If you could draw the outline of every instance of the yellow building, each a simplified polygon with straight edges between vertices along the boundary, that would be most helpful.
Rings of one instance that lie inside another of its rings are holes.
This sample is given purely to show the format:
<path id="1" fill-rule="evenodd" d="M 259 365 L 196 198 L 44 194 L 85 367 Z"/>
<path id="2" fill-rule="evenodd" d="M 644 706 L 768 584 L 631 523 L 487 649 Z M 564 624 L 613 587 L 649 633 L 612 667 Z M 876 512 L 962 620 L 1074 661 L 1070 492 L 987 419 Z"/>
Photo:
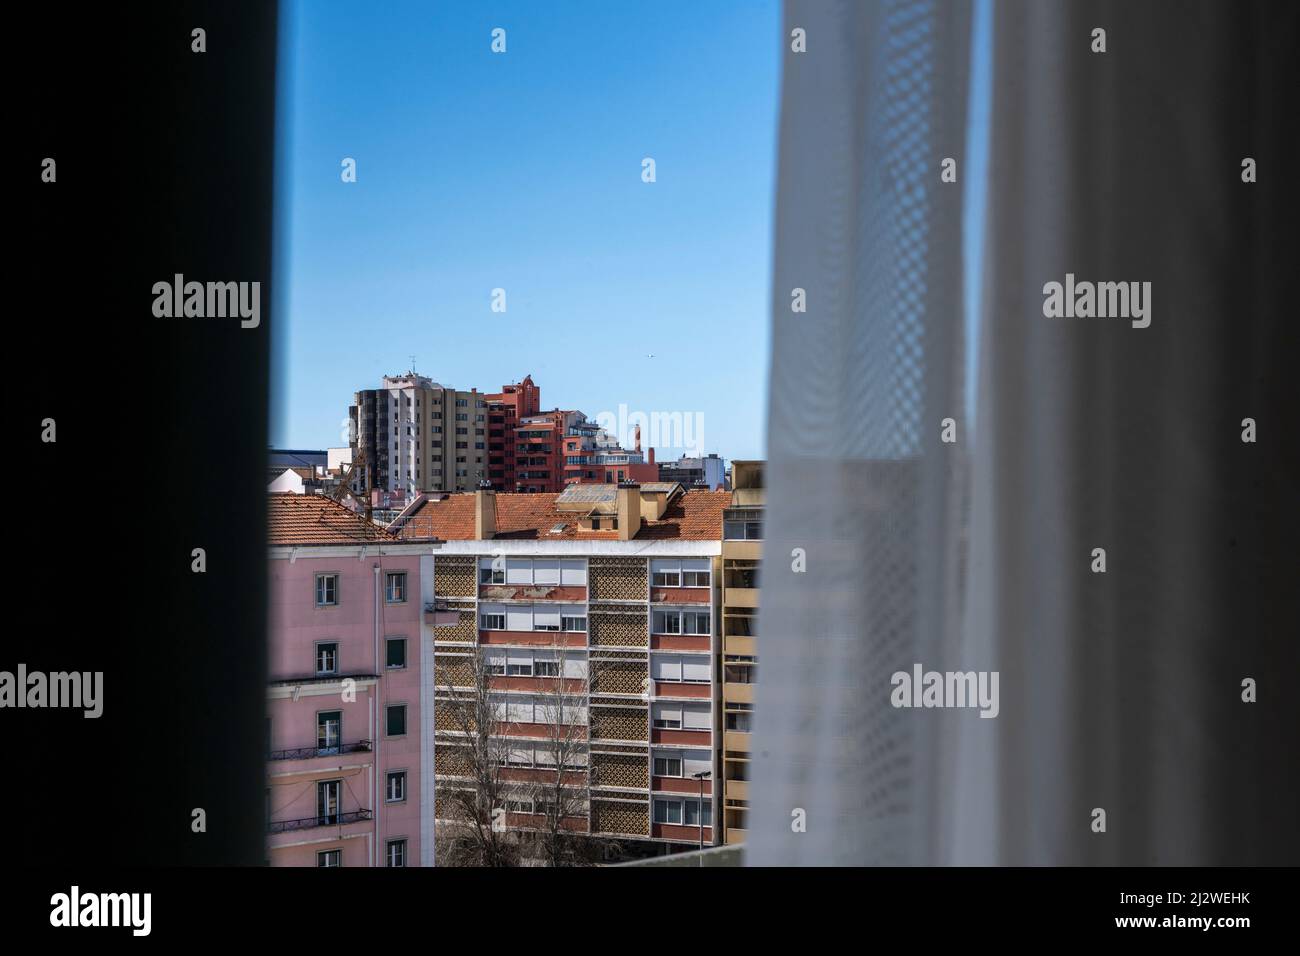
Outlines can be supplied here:
<path id="1" fill-rule="evenodd" d="M 731 503 L 724 513 L 722 551 L 722 701 L 723 705 L 722 788 L 724 823 L 721 834 L 725 843 L 738 843 L 744 840 L 747 827 L 754 690 L 757 655 L 756 640 L 759 599 L 759 569 L 762 553 L 764 494 L 764 461 L 733 461 Z"/>

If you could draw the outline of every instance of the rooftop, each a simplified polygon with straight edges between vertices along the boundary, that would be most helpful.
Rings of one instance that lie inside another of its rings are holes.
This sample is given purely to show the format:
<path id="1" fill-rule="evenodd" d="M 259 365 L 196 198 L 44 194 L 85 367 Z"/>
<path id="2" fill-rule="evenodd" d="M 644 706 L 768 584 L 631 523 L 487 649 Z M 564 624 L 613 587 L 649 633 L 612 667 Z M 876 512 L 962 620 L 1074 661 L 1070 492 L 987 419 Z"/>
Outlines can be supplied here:
<path id="1" fill-rule="evenodd" d="M 352 544 L 359 542 L 394 542 L 399 540 L 396 536 L 339 503 L 325 496 L 287 493 L 268 494 L 268 534 L 270 545 Z"/>
<path id="2" fill-rule="evenodd" d="M 496 540 L 557 540 L 561 539 L 618 540 L 618 532 L 612 529 L 584 530 L 578 524 L 587 511 L 560 510 L 556 502 L 563 494 L 549 493 L 527 494 L 508 493 L 495 495 Z M 668 505 L 660 520 L 644 520 L 634 540 L 721 540 L 722 512 L 730 503 L 730 492 L 693 489 L 685 492 Z M 461 493 L 423 502 L 405 521 L 399 533 L 405 539 L 473 540 L 475 536 L 475 494 Z"/>

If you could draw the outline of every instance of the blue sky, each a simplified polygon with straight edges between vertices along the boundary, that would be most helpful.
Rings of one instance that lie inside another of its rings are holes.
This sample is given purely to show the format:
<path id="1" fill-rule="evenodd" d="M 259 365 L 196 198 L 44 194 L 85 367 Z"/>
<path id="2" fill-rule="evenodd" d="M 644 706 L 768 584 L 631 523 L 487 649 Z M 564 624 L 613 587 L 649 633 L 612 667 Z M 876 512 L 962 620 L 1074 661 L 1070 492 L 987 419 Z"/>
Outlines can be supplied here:
<path id="1" fill-rule="evenodd" d="M 277 162 L 276 327 L 272 443 L 282 448 L 342 445 L 340 426 L 353 392 L 410 367 L 446 385 L 492 391 L 529 373 L 542 388 L 543 406 L 585 410 L 701 413 L 705 448 L 731 459 L 764 456 L 772 221 L 781 42 L 778 2 L 352 3 L 290 0 L 282 6 Z M 357 160 L 357 183 L 340 182 L 343 157 Z M 506 29 L 507 53 L 491 53 L 491 30 Z M 490 312 L 491 291 L 506 289 L 507 313 Z M 658 182 L 642 183 L 641 161 L 654 157 Z"/>

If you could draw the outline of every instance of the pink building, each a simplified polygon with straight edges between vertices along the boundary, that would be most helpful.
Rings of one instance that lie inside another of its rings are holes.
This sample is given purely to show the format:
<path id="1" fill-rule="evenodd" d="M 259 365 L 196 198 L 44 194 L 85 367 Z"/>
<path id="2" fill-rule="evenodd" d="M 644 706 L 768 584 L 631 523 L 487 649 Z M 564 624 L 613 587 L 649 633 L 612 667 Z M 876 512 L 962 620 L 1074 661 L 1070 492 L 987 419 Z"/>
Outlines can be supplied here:
<path id="1" fill-rule="evenodd" d="M 339 504 L 319 495 L 273 494 L 269 496 L 270 568 L 270 651 L 267 726 L 267 781 L 268 859 L 272 866 L 419 866 L 425 849 L 421 845 L 421 634 L 423 611 L 420 556 L 414 548 Z"/>

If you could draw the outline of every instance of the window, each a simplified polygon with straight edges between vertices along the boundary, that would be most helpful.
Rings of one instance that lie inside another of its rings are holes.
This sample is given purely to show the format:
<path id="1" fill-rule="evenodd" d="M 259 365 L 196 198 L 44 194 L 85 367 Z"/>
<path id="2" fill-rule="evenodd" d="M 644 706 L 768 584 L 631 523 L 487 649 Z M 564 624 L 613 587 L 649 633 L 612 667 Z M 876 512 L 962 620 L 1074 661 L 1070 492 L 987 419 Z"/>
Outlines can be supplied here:
<path id="1" fill-rule="evenodd" d="M 683 568 L 683 587 L 711 587 L 711 573 L 709 569 L 691 569 Z"/>
<path id="2" fill-rule="evenodd" d="M 506 573 L 503 563 L 500 567 L 494 566 L 495 559 L 484 559 L 480 564 L 480 584 L 506 584 Z"/>
<path id="3" fill-rule="evenodd" d="M 386 603 L 402 603 L 406 601 L 407 589 L 407 572 L 386 572 Z"/>
<path id="4" fill-rule="evenodd" d="M 387 705 L 385 717 L 386 736 L 392 737 L 406 735 L 406 704 Z"/>
<path id="5" fill-rule="evenodd" d="M 506 672 L 507 676 L 533 676 L 533 661 L 531 652 L 525 651 L 510 651 L 507 655 Z"/>
<path id="6" fill-rule="evenodd" d="M 654 823 L 682 824 L 682 803 L 678 801 L 655 799 L 654 804 Z"/>
<path id="7" fill-rule="evenodd" d="M 661 611 L 655 610 L 653 614 L 653 622 L 652 629 L 655 634 L 675 634 L 680 633 L 681 623 L 681 616 L 679 611 Z"/>
<path id="8" fill-rule="evenodd" d="M 724 512 L 724 539 L 733 540 L 761 540 L 763 536 L 762 510 L 758 509 L 730 509 Z"/>
<path id="9" fill-rule="evenodd" d="M 564 631 L 579 632 L 587 632 L 587 620 L 585 616 L 561 616 L 561 628 Z"/>
<path id="10" fill-rule="evenodd" d="M 677 800 L 656 798 L 654 802 L 654 823 L 681 824 L 693 826 L 711 826 L 711 803 L 706 801 L 701 805 L 700 800 Z"/>
<path id="11" fill-rule="evenodd" d="M 653 728 L 659 729 L 678 730 L 700 730 L 707 731 L 711 729 L 711 712 L 709 704 L 683 704 L 662 702 L 653 704 L 652 717 Z"/>
<path id="12" fill-rule="evenodd" d="M 319 643 L 315 644 L 316 653 L 315 658 L 316 676 L 322 676 L 338 674 L 338 643 L 334 642 L 327 643 Z"/>
<path id="13" fill-rule="evenodd" d="M 679 569 L 671 569 L 673 570 L 654 571 L 652 579 L 652 584 L 656 587 L 679 587 L 681 584 L 681 574 Z"/>
<path id="14" fill-rule="evenodd" d="M 707 635 L 711 634 L 710 623 L 710 613 L 703 611 L 688 611 L 683 613 L 682 633 L 697 635 Z"/>
<path id="15" fill-rule="evenodd" d="M 534 672 L 536 676 L 545 677 L 556 677 L 560 676 L 560 665 L 558 661 L 548 660 L 539 660 L 534 662 Z"/>
<path id="16" fill-rule="evenodd" d="M 653 764 L 653 773 L 656 776 L 675 777 L 683 777 L 681 757 L 655 757 Z"/>
<path id="17" fill-rule="evenodd" d="M 481 619 L 480 623 L 481 629 L 488 630 L 504 630 L 506 626 L 506 619 L 504 614 L 496 613 L 486 613 L 481 615 Z"/>
<path id="18" fill-rule="evenodd" d="M 506 567 L 506 584 L 512 584 L 529 585 L 533 583 L 532 574 L 532 562 L 528 559 L 507 558 L 505 563 Z"/>
<path id="19" fill-rule="evenodd" d="M 701 804 L 699 800 L 688 800 L 683 802 L 684 806 L 684 821 L 686 825 L 699 826 L 711 826 L 711 803 L 707 801 L 702 804 L 703 813 L 701 818 Z"/>
<path id="20" fill-rule="evenodd" d="M 754 669 L 752 665 L 746 664 L 736 664 L 726 663 L 724 667 L 724 679 L 726 683 L 749 684 L 754 683 Z"/>
<path id="21" fill-rule="evenodd" d="M 321 574 L 315 576 L 315 602 L 317 606 L 336 606 L 339 602 L 338 574 Z"/>
<path id="22" fill-rule="evenodd" d="M 709 611 L 654 610 L 653 615 L 653 634 L 682 634 L 707 636 L 711 634 Z"/>
<path id="23" fill-rule="evenodd" d="M 317 866 L 335 868 L 342 866 L 341 853 L 341 849 L 330 849 L 332 850 L 318 851 L 317 856 Z"/>
<path id="24" fill-rule="evenodd" d="M 682 711 L 680 706 L 673 706 L 656 704 L 654 710 L 653 727 L 659 729 L 680 729 L 682 725 Z"/>
<path id="25" fill-rule="evenodd" d="M 726 729 L 732 731 L 750 733 L 752 726 L 752 712 L 748 711 L 728 711 L 725 716 L 726 722 Z"/>
<path id="26" fill-rule="evenodd" d="M 341 711 L 327 711 L 317 713 L 317 732 L 318 736 L 317 749 L 318 755 L 338 753 L 341 741 Z"/>
<path id="27" fill-rule="evenodd" d="M 558 586 L 561 582 L 560 560 L 556 559 L 536 559 L 532 562 L 533 570 L 533 583 L 539 585 L 547 585 Z"/>
<path id="28" fill-rule="evenodd" d="M 340 823 L 340 804 L 341 780 L 321 781 L 317 783 L 317 797 L 318 821 L 322 826 Z"/>
<path id="29" fill-rule="evenodd" d="M 406 839 L 387 841 L 387 865 L 390 867 L 406 867 L 406 853 L 407 843 Z"/>
<path id="30" fill-rule="evenodd" d="M 407 771 L 391 771 L 386 774 L 386 802 L 403 802 L 406 798 Z"/>
<path id="31" fill-rule="evenodd" d="M 406 639 L 402 637 L 387 637 L 386 642 L 386 668 L 395 669 L 405 668 L 407 663 L 406 650 Z"/>

